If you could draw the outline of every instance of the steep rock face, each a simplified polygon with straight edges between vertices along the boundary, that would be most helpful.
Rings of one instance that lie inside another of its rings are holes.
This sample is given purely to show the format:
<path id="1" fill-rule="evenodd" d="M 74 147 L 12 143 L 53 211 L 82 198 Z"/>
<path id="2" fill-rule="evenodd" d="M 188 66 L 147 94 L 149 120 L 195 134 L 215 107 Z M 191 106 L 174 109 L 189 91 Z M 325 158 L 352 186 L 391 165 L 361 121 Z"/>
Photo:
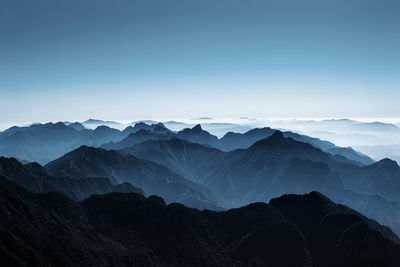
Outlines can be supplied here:
<path id="1" fill-rule="evenodd" d="M 46 165 L 46 169 L 50 174 L 61 177 L 66 176 L 70 176 L 79 179 L 87 177 L 108 177 L 113 184 L 128 182 L 143 189 L 146 194 L 151 195 L 153 194 L 160 195 L 169 203 L 174 202 L 180 202 L 192 207 L 203 209 L 206 208 L 220 210 L 224 205 L 224 201 L 206 187 L 190 181 L 159 164 L 130 155 L 125 156 L 114 150 L 109 151 L 104 149 L 83 146 Z"/>
<path id="2" fill-rule="evenodd" d="M 73 199 L 78 200 L 84 199 L 93 194 L 101 194 L 113 192 L 135 192 L 145 194 L 142 190 L 127 183 L 120 185 L 112 185 L 107 178 L 100 178 L 92 179 L 84 178 L 79 180 L 66 177 L 54 177 L 48 174 L 46 170 L 40 165 L 36 163 L 30 163 L 26 165 L 23 165 L 14 158 L 8 158 L 0 157 L 0 174 L 15 182 L 33 192 L 44 193 L 51 191 L 61 192 Z"/>

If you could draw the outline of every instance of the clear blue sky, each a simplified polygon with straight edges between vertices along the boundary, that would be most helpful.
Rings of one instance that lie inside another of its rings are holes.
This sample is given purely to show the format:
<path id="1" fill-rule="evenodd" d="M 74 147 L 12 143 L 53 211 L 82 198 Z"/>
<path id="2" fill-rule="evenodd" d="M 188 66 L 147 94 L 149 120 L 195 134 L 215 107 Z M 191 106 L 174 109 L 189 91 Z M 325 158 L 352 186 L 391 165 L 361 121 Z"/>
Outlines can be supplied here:
<path id="1" fill-rule="evenodd" d="M 0 8 L 0 123 L 37 121 L 80 120 L 92 117 L 116 120 L 186 118 L 203 116 L 220 117 L 250 116 L 256 117 L 400 117 L 400 1 L 382 0 L 378 1 L 362 0 L 310 0 L 244 1 L 230 0 L 112 1 L 96 0 L 36 1 L 2 0 Z"/>

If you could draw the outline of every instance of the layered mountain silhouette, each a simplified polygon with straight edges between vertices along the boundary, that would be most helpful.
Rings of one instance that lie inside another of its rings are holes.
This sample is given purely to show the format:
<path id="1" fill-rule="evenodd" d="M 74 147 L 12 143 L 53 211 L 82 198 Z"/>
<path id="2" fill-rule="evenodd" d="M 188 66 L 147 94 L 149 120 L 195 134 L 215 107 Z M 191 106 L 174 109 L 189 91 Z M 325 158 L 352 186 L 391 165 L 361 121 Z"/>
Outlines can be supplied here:
<path id="1" fill-rule="evenodd" d="M 173 136 L 190 142 L 205 145 L 210 147 L 214 147 L 226 152 L 232 151 L 238 149 L 248 148 L 256 142 L 271 136 L 276 130 L 269 128 L 256 128 L 242 134 L 238 133 L 229 132 L 220 139 L 213 135 L 202 129 L 201 125 L 197 125 L 192 128 L 186 128 L 176 133 L 176 134 L 170 131 L 161 131 L 155 132 L 149 125 L 146 127 L 140 127 L 148 131 L 141 131 L 141 135 L 132 135 L 116 143 L 104 144 L 102 147 L 109 149 L 120 149 L 127 148 L 133 145 L 147 140 L 168 139 Z M 332 155 L 341 155 L 360 166 L 372 164 L 374 161 L 367 156 L 355 151 L 351 148 L 338 147 L 330 142 L 291 132 L 283 132 L 284 137 L 290 137 L 297 141 L 308 143 L 315 147 L 327 152 Z"/>
<path id="2" fill-rule="evenodd" d="M 342 156 L 334 156 L 319 149 L 307 143 L 297 141 L 291 138 L 285 138 L 282 132 L 275 132 L 272 136 L 257 142 L 247 149 L 240 149 L 227 152 L 178 139 L 160 140 L 150 140 L 123 150 L 126 152 L 159 163 L 192 180 L 205 185 L 219 194 L 233 206 L 243 205 L 256 201 L 265 201 L 271 198 L 287 193 L 303 194 L 314 190 L 322 192 L 341 204 L 345 203 L 351 207 L 362 212 L 386 225 L 390 225 L 396 232 L 400 233 L 400 216 L 396 211 L 399 207 L 396 193 L 400 184 L 399 167 L 395 162 L 386 160 L 367 166 L 360 166 Z"/>
<path id="3" fill-rule="evenodd" d="M 344 156 L 349 159 L 359 163 L 367 165 L 375 162 L 367 156 L 355 151 L 350 148 L 337 147 L 333 143 L 304 135 L 302 135 L 288 131 L 283 133 L 283 137 L 289 137 L 297 141 L 308 143 L 315 147 L 320 149 L 333 155 L 340 155 Z M 217 147 L 218 148 L 224 151 L 231 151 L 240 148 L 247 148 L 256 142 L 260 140 L 269 137 L 276 131 L 268 127 L 263 128 L 258 128 L 250 130 L 244 134 L 229 132 L 222 137 Z"/>
<path id="4" fill-rule="evenodd" d="M 70 123 L 67 125 L 61 122 L 56 123 L 36 124 L 26 127 L 12 127 L 0 133 L 0 155 L 8 157 L 13 157 L 30 162 L 37 162 L 41 164 L 45 164 L 59 157 L 72 150 L 84 145 L 95 146 L 99 146 L 105 143 L 113 142 L 117 142 L 130 135 L 142 129 L 142 123 L 134 127 L 128 127 L 122 131 L 103 125 L 101 125 L 102 121 L 94 121 L 93 125 L 101 124 L 93 129 L 86 129 L 81 123 Z M 170 131 L 159 124 L 156 125 L 147 125 L 146 128 L 162 133 Z M 164 132 L 160 128 L 166 129 Z"/>
<path id="5" fill-rule="evenodd" d="M 81 202 L 75 202 L 59 193 L 36 194 L 29 192 L 7 179 L 0 178 L 0 265 L 5 266 L 210 266 L 388 266 L 398 266 L 400 262 L 400 248 L 398 238 L 387 228 L 346 207 L 337 205 L 317 192 L 302 196 L 291 195 L 271 200 L 270 204 L 256 203 L 243 207 L 222 212 L 195 210 L 176 203 L 166 205 L 162 198 L 155 196 L 146 197 L 136 193 L 112 193 L 104 195 L 94 195 Z"/>
<path id="6" fill-rule="evenodd" d="M 400 266 L 400 241 L 395 233 L 400 234 L 400 166 L 394 161 L 387 159 L 376 162 L 352 149 L 339 147 L 329 142 L 296 133 L 276 131 L 270 128 L 253 129 L 242 134 L 230 132 L 219 138 L 203 130 L 200 124 L 174 133 L 160 123 L 148 124 L 140 122 L 121 130 L 109 127 L 111 122 L 91 120 L 82 123 L 52 123 L 10 128 L 0 134 L 0 154 L 9 157 L 0 157 L 0 266 L 329 266 Z"/>
<path id="7" fill-rule="evenodd" d="M 198 124 L 192 128 L 187 128 L 175 133 L 165 127 L 162 123 L 148 124 L 141 122 L 136 123 L 134 126 L 129 126 L 122 130 L 115 129 L 110 127 L 121 127 L 121 124 L 98 120 L 89 120 L 82 123 L 76 123 L 64 122 L 41 124 L 35 124 L 28 127 L 12 127 L 0 133 L 0 155 L 8 157 L 15 157 L 22 161 L 37 162 L 41 164 L 45 164 L 82 145 L 85 145 L 97 147 L 101 146 L 109 149 L 120 149 L 131 146 L 145 139 L 155 139 L 154 135 L 158 135 L 157 139 L 168 138 L 172 136 L 192 142 L 214 147 L 224 151 L 229 151 L 241 148 L 247 148 L 257 141 L 270 136 L 275 131 L 269 128 L 254 129 L 242 134 L 228 133 L 220 139 L 204 130 Z M 356 162 L 360 165 L 367 165 L 374 162 L 369 158 L 349 148 L 340 148 L 329 142 L 290 132 L 284 132 L 284 136 L 291 137 L 296 140 L 309 143 L 314 146 L 334 155 L 338 154 Z M 142 135 L 129 136 L 140 131 Z M 146 137 L 146 133 L 153 137 Z M 122 139 L 130 137 L 125 141 Z M 140 130 L 149 131 L 144 132 Z"/>
<path id="8" fill-rule="evenodd" d="M 334 190 L 343 187 L 342 180 L 329 167 L 322 163 L 336 164 L 340 166 L 344 165 L 357 166 L 351 165 L 351 161 L 341 157 L 331 155 L 306 143 L 296 141 L 290 138 L 284 138 L 282 132 L 277 131 L 268 138 L 259 141 L 247 149 L 235 150 L 231 152 L 223 152 L 216 149 L 202 146 L 178 139 L 149 141 L 134 146 L 124 151 L 162 164 L 175 171 L 183 170 L 182 174 L 190 177 L 195 181 L 202 183 L 219 192 L 226 198 L 237 204 L 271 198 L 282 193 L 276 187 L 281 185 L 286 188 L 290 184 L 295 193 L 304 193 L 324 187 Z M 289 177 L 294 177 L 291 181 Z M 305 190 L 298 192 L 295 190 Z"/>
<path id="9" fill-rule="evenodd" d="M 83 146 L 75 150 L 66 154 L 58 159 L 48 163 L 45 167 L 50 174 L 60 177 L 66 177 L 70 176 L 76 179 L 91 177 L 106 177 L 114 184 L 119 184 L 124 182 L 128 182 L 137 187 L 142 188 L 147 195 L 157 194 L 163 197 L 168 203 L 173 202 L 180 202 L 192 207 L 200 208 L 219 209 L 224 206 L 223 201 L 209 189 L 206 187 L 186 179 L 182 176 L 173 172 L 166 167 L 131 155 L 123 155 L 116 151 Z"/>

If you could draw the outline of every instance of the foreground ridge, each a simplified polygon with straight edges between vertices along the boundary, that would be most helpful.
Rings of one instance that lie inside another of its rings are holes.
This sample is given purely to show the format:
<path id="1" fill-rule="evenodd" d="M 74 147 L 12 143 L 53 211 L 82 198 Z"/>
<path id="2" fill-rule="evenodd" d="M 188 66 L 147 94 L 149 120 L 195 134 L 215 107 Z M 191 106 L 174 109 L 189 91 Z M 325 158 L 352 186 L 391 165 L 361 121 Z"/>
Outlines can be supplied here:
<path id="1" fill-rule="evenodd" d="M 146 197 L 137 193 L 111 193 L 103 195 L 94 195 L 81 202 L 75 202 L 59 193 L 36 194 L 25 190 L 7 179 L 0 177 L 0 265 L 5 266 L 186 266 L 364 266 L 398 266 L 400 262 L 400 250 L 398 238 L 388 229 L 344 206 L 337 205 L 316 191 L 306 195 L 287 195 L 271 200 L 270 204 L 258 202 L 239 208 L 221 212 L 205 210 L 201 211 L 175 203 L 166 205 L 162 198 L 155 196 Z"/>

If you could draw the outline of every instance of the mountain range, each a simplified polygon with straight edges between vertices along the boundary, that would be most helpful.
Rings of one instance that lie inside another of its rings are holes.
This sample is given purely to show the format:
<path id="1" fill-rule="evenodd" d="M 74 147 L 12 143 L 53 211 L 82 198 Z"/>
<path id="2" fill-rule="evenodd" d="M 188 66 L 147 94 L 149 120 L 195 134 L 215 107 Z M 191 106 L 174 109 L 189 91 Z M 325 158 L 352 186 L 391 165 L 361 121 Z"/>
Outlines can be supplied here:
<path id="1" fill-rule="evenodd" d="M 6 266 L 41 266 L 45 265 L 68 266 L 84 265 L 149 266 L 398 266 L 400 262 L 400 242 L 396 234 L 400 234 L 400 167 L 396 162 L 387 158 L 376 161 L 348 147 L 339 147 L 330 142 L 292 132 L 267 128 L 255 128 L 242 133 L 229 132 L 220 138 L 207 132 L 199 125 L 175 132 L 160 123 L 147 124 L 139 122 L 120 130 L 101 125 L 91 130 L 81 123 L 65 123 L 40 124 L 10 128 L 0 134 L 0 190 L 0 264 Z"/>
<path id="2" fill-rule="evenodd" d="M 113 185 L 108 178 L 102 177 L 97 177 L 93 179 L 86 178 L 78 179 L 67 177 L 61 177 L 51 176 L 44 167 L 36 163 L 30 163 L 23 165 L 14 158 L 8 158 L 0 157 L 0 176 L 17 184 L 24 187 L 32 192 L 39 193 L 45 193 L 53 191 L 61 192 L 73 200 L 82 200 L 94 194 L 103 194 L 111 192 L 131 192 L 144 193 L 141 189 L 133 186 L 127 182 Z"/>
<path id="3" fill-rule="evenodd" d="M 161 195 L 168 203 L 175 202 L 183 203 L 191 207 L 202 209 L 207 208 L 217 210 L 224 206 L 223 201 L 210 190 L 206 187 L 186 179 L 182 176 L 173 172 L 166 167 L 145 159 L 141 159 L 131 155 L 124 155 L 113 150 L 108 151 L 100 148 L 95 148 L 83 146 L 45 165 L 46 170 L 52 175 L 59 177 L 66 177 L 71 176 L 77 179 L 87 178 L 106 177 L 114 184 L 118 184 L 127 182 L 143 189 L 146 195 Z"/>
<path id="4" fill-rule="evenodd" d="M 12 127 L 0 133 L 0 155 L 10 157 L 14 157 L 25 162 L 37 162 L 41 164 L 45 164 L 61 156 L 66 153 L 83 145 L 94 146 L 94 147 L 103 146 L 110 149 L 119 149 L 123 146 L 119 144 L 114 147 L 112 143 L 117 143 L 121 141 L 128 143 L 124 138 L 141 130 L 146 130 L 153 134 L 164 135 L 168 138 L 173 136 L 193 142 L 215 147 L 225 151 L 229 151 L 239 148 L 245 148 L 251 145 L 255 142 L 272 134 L 275 130 L 268 128 L 258 129 L 254 129 L 242 134 L 228 133 L 220 139 L 204 130 L 198 125 L 192 128 L 186 128 L 176 133 L 168 129 L 161 123 L 149 125 L 142 122 L 138 122 L 133 126 L 128 126 L 123 130 L 119 130 L 102 125 L 93 130 L 85 128 L 82 124 L 76 123 L 66 123 L 59 122 L 57 123 L 35 124 L 27 127 Z M 349 148 L 340 148 L 329 142 L 290 132 L 285 132 L 285 136 L 288 136 L 300 141 L 305 141 L 332 154 L 340 154 L 361 164 L 369 164 L 373 162 L 370 158 Z M 136 141 L 137 138 L 130 138 Z M 162 138 L 159 135 L 157 139 Z"/>
<path id="5" fill-rule="evenodd" d="M 398 213 L 393 211 L 398 209 L 400 184 L 399 166 L 394 162 L 388 159 L 366 166 L 360 166 L 342 156 L 334 156 L 319 149 L 307 143 L 297 141 L 291 138 L 285 138 L 282 132 L 275 132 L 272 136 L 261 140 L 246 149 L 239 149 L 228 152 L 224 152 L 217 149 L 175 138 L 167 140 L 151 140 L 137 144 L 122 151 L 159 163 L 191 180 L 211 188 L 233 206 L 243 205 L 256 201 L 265 201 L 288 192 L 302 194 L 314 190 L 322 192 L 339 203 L 345 203 L 351 207 L 368 215 L 384 224 L 392 226 L 395 231 L 400 233 L 400 218 Z"/>

